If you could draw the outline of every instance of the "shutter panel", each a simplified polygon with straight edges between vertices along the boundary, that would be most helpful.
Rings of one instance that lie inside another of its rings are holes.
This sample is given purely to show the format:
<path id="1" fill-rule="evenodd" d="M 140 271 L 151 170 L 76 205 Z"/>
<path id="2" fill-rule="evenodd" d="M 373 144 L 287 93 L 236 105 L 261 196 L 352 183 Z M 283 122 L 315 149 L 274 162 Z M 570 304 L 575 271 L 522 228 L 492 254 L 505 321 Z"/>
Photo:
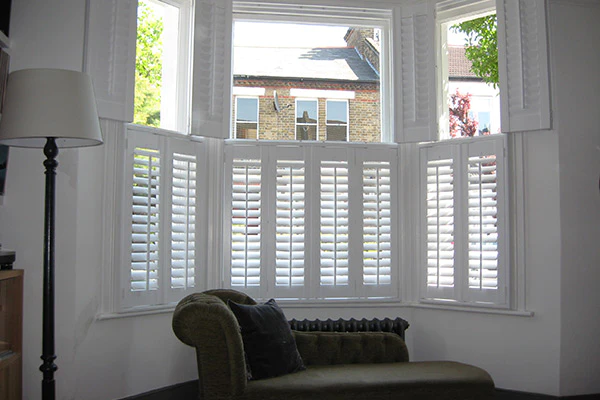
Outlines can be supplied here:
<path id="1" fill-rule="evenodd" d="M 262 188 L 262 166 L 259 148 L 252 149 L 248 147 L 229 147 L 227 154 L 230 174 L 229 209 L 229 217 L 231 222 L 230 239 L 230 268 L 228 272 L 229 286 L 243 291 L 250 295 L 256 296 L 260 293 L 261 277 L 261 240 L 263 199 Z"/>
<path id="2" fill-rule="evenodd" d="M 318 165 L 319 187 L 319 234 L 320 240 L 319 244 L 320 252 L 319 268 L 320 274 L 318 291 L 321 297 L 353 297 L 354 293 L 354 285 L 350 286 L 349 253 L 349 245 L 350 241 L 349 232 L 349 216 L 350 204 L 349 181 L 350 169 L 347 151 L 340 149 L 336 150 L 323 148 L 315 152 L 315 161 Z"/>
<path id="3" fill-rule="evenodd" d="M 196 275 L 198 259 L 197 249 L 198 241 L 196 229 L 199 222 L 198 197 L 198 156 L 200 152 L 199 145 L 174 138 L 168 138 L 168 144 L 170 157 L 169 164 L 169 202 L 170 212 L 165 222 L 169 229 L 165 234 L 168 245 L 170 267 L 163 278 L 169 281 L 171 291 L 168 296 L 170 301 L 179 301 L 186 290 L 192 290 L 197 286 Z"/>
<path id="4" fill-rule="evenodd" d="M 500 304 L 504 304 L 506 296 L 504 274 L 506 269 L 505 265 L 504 250 L 506 243 L 504 239 L 505 225 L 504 206 L 505 202 L 503 170 L 504 138 L 482 142 L 472 143 L 468 146 L 467 173 L 468 253 L 468 281 L 467 300 L 471 302 L 486 302 Z"/>
<path id="5" fill-rule="evenodd" d="M 499 64 L 501 103 L 501 120 L 503 132 L 514 132 L 549 129 L 551 125 L 549 85 L 547 29 L 546 22 L 546 0 L 497 0 Z"/>
<path id="6" fill-rule="evenodd" d="M 391 179 L 390 162 L 365 162 L 363 168 L 363 285 L 389 285 L 391 281 Z"/>
<path id="7" fill-rule="evenodd" d="M 137 25 L 137 0 L 104 0 L 102 1 L 88 1 L 87 30 L 85 52 L 85 71 L 93 77 L 94 90 L 100 118 L 129 122 L 133 121 L 134 101 L 136 37 Z"/>
<path id="8" fill-rule="evenodd" d="M 395 59 L 399 61 L 395 67 L 394 81 L 397 119 L 395 123 L 396 128 L 395 137 L 395 142 L 421 142 L 434 140 L 437 136 L 435 77 L 435 46 L 434 35 L 435 31 L 434 8 L 430 2 L 423 2 L 418 4 L 409 4 L 398 7 L 394 10 L 394 47 Z"/>
<path id="9" fill-rule="evenodd" d="M 225 139 L 229 137 L 229 125 L 232 77 L 231 71 L 232 49 L 232 0 L 196 0 L 195 5 L 193 56 L 192 119 L 191 134 Z"/>
<path id="10" fill-rule="evenodd" d="M 455 178 L 457 170 L 455 148 L 454 146 L 422 148 L 421 153 L 424 173 L 423 182 L 425 182 L 423 193 L 425 210 L 423 234 L 425 238 L 424 297 L 429 298 L 454 299 L 456 282 L 456 252 L 455 205 L 456 197 Z"/>
<path id="11" fill-rule="evenodd" d="M 361 198 L 362 210 L 362 218 L 360 219 L 362 227 L 362 275 L 361 280 L 363 297 L 397 297 L 398 279 L 397 262 L 398 258 L 396 242 L 397 234 L 396 224 L 391 221 L 397 221 L 395 191 L 397 163 L 397 151 L 389 149 L 379 149 L 375 150 L 363 149 L 356 149 L 356 156 L 357 162 L 361 170 L 362 188 Z"/>
<path id="12" fill-rule="evenodd" d="M 276 164 L 276 193 L 275 210 L 276 214 L 275 221 L 276 248 L 275 253 L 275 294 L 288 297 L 292 295 L 300 296 L 304 293 L 305 283 L 305 214 L 306 208 L 305 199 L 305 178 L 306 172 L 304 160 L 285 160 L 277 159 Z M 302 150 L 298 148 L 295 153 L 302 154 Z M 276 149 L 278 153 L 287 149 Z"/>
<path id="13" fill-rule="evenodd" d="M 159 286 L 160 244 L 159 221 L 161 209 L 161 161 L 160 142 L 157 137 L 133 131 L 128 131 L 128 159 L 129 173 L 126 180 L 127 187 L 131 188 L 126 195 L 128 208 L 126 212 L 128 216 L 125 230 L 130 239 L 129 247 L 126 251 L 129 266 L 129 285 L 126 289 L 125 302 L 127 306 L 146 305 L 157 304 L 159 299 L 158 292 Z"/>

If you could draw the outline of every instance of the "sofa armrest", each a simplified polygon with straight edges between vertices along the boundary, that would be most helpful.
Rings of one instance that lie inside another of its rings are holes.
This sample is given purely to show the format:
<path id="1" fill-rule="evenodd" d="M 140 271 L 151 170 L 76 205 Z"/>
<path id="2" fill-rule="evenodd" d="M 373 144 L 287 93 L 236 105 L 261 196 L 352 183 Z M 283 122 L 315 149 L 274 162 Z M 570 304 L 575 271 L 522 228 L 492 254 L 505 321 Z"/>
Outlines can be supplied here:
<path id="1" fill-rule="evenodd" d="M 199 293 L 188 295 L 179 302 L 173 314 L 172 327 L 175 334 L 185 344 L 195 347 L 198 366 L 200 398 L 228 398 L 239 395 L 245 391 L 247 380 L 243 344 L 238 323 L 235 317 L 227 305 L 217 296 Z"/>
<path id="2" fill-rule="evenodd" d="M 409 360 L 408 351 L 404 340 L 396 334 L 385 332 L 305 332 L 293 331 L 298 349 L 305 365 L 328 365 L 341 364 L 405 362 Z"/>

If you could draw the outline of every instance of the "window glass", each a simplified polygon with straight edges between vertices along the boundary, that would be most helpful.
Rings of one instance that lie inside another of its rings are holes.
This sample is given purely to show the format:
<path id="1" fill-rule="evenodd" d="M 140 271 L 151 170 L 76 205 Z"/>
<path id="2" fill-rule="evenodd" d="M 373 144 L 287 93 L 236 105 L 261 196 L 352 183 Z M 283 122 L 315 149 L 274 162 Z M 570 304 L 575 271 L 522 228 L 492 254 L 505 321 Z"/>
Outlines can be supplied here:
<path id="1" fill-rule="evenodd" d="M 258 99 L 254 98 L 236 98 L 236 139 L 258 139 Z"/>
<path id="2" fill-rule="evenodd" d="M 337 101 L 327 100 L 327 140 L 347 141 L 348 132 L 348 105 L 347 101 Z"/>
<path id="3" fill-rule="evenodd" d="M 381 142 L 383 137 L 392 137 L 382 131 L 382 104 L 388 100 L 382 98 L 380 88 L 382 77 L 387 77 L 385 67 L 389 55 L 385 51 L 385 39 L 390 36 L 384 26 L 368 26 L 369 21 L 366 26 L 354 27 L 339 25 L 310 24 L 268 21 L 250 21 L 245 16 L 234 22 L 233 84 L 235 90 L 253 88 L 265 88 L 264 94 L 259 96 L 260 103 L 266 105 L 260 109 L 260 139 L 271 140 L 340 140 L 353 142 Z M 232 136 L 236 138 L 241 137 L 233 131 Z"/>
<path id="4" fill-rule="evenodd" d="M 186 79 L 185 72 L 188 67 L 186 45 L 188 26 L 182 22 L 185 11 L 184 0 L 167 3 L 156 0 L 139 0 L 138 5 L 135 82 L 134 117 L 134 123 L 142 125 L 181 131 L 185 130 L 187 116 L 184 115 L 187 99 L 185 91 L 177 88 L 186 86 L 182 80 Z"/>
<path id="5" fill-rule="evenodd" d="M 479 17 L 466 20 L 456 20 L 441 24 L 442 37 L 446 39 L 447 51 L 442 52 L 443 79 L 448 85 L 442 85 L 442 98 L 448 98 L 448 126 L 442 128 L 440 134 L 441 139 L 479 136 L 500 133 L 500 101 L 498 85 L 497 25 L 494 10 L 483 12 Z"/>
<path id="6" fill-rule="evenodd" d="M 297 100 L 296 105 L 296 140 L 317 140 L 318 128 L 317 130 L 318 114 L 318 102 L 315 100 Z"/>

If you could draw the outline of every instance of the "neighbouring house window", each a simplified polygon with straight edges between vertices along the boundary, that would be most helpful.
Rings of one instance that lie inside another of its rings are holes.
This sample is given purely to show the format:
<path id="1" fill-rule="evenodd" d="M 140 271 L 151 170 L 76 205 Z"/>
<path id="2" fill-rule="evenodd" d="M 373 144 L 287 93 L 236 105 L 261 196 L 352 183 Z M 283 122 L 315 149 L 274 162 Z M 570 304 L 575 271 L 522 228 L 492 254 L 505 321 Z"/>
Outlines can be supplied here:
<path id="1" fill-rule="evenodd" d="M 236 97 L 235 112 L 236 117 L 235 120 L 235 139 L 259 139 L 259 102 L 258 98 L 252 98 Z"/>
<path id="2" fill-rule="evenodd" d="M 326 140 L 333 141 L 348 141 L 348 101 L 344 100 L 326 100 L 326 123 L 327 127 L 326 136 Z"/>
<path id="3" fill-rule="evenodd" d="M 298 99 L 296 102 L 296 140 L 318 140 L 318 100 L 302 100 Z"/>

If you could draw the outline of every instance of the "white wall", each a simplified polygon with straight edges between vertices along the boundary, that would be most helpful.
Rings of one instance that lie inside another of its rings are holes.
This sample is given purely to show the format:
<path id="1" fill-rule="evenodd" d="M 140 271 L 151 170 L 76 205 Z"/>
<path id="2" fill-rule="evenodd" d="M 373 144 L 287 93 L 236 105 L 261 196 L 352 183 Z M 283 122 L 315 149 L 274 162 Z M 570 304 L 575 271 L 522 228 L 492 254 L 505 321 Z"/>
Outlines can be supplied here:
<path id="1" fill-rule="evenodd" d="M 472 363 L 486 368 L 492 375 L 498 387 L 557 395 L 599 392 L 600 388 L 587 371 L 600 370 L 597 342 L 591 335 L 598 330 L 598 292 L 593 286 L 598 280 L 598 142 L 599 112 L 597 67 L 599 54 L 593 54 L 590 65 L 584 66 L 577 58 L 582 54 L 590 55 L 598 42 L 597 13 L 595 18 L 565 6 L 565 2 L 554 0 L 551 7 L 552 65 L 556 91 L 565 96 L 554 95 L 555 130 L 525 133 L 526 268 L 527 306 L 536 312 L 533 318 L 405 308 L 371 309 L 285 309 L 289 318 L 368 317 L 402 316 L 411 323 L 407 340 L 413 360 L 450 359 Z M 171 314 L 97 321 L 94 316 L 99 308 L 102 264 L 102 168 L 104 148 L 60 151 L 57 181 L 57 303 L 56 353 L 59 370 L 56 374 L 58 399 L 114 399 L 193 379 L 197 376 L 194 351 L 176 340 L 171 332 Z M 24 399 L 40 398 L 41 306 L 43 199 L 42 150 L 11 149 L 4 206 L 0 206 L 0 242 L 18 252 L 15 267 L 25 269 L 24 367 Z M 13 70 L 31 67 L 50 67 L 82 70 L 85 0 L 15 0 L 13 4 L 11 31 Z M 588 32 L 575 47 L 563 37 L 575 37 L 585 28 Z M 578 142 L 569 140 L 577 134 Z"/>
<path id="2" fill-rule="evenodd" d="M 597 286 L 600 279 L 600 193 L 599 186 L 600 160 L 600 54 L 597 50 L 600 42 L 600 2 L 589 2 L 580 6 L 562 1 L 552 3 L 551 11 L 553 70 L 555 81 L 553 86 L 556 122 L 559 143 L 561 223 L 561 341 L 560 364 L 561 369 L 560 390 L 561 395 L 574 395 L 600 392 L 600 347 L 597 336 L 600 331 L 600 291 Z"/>

